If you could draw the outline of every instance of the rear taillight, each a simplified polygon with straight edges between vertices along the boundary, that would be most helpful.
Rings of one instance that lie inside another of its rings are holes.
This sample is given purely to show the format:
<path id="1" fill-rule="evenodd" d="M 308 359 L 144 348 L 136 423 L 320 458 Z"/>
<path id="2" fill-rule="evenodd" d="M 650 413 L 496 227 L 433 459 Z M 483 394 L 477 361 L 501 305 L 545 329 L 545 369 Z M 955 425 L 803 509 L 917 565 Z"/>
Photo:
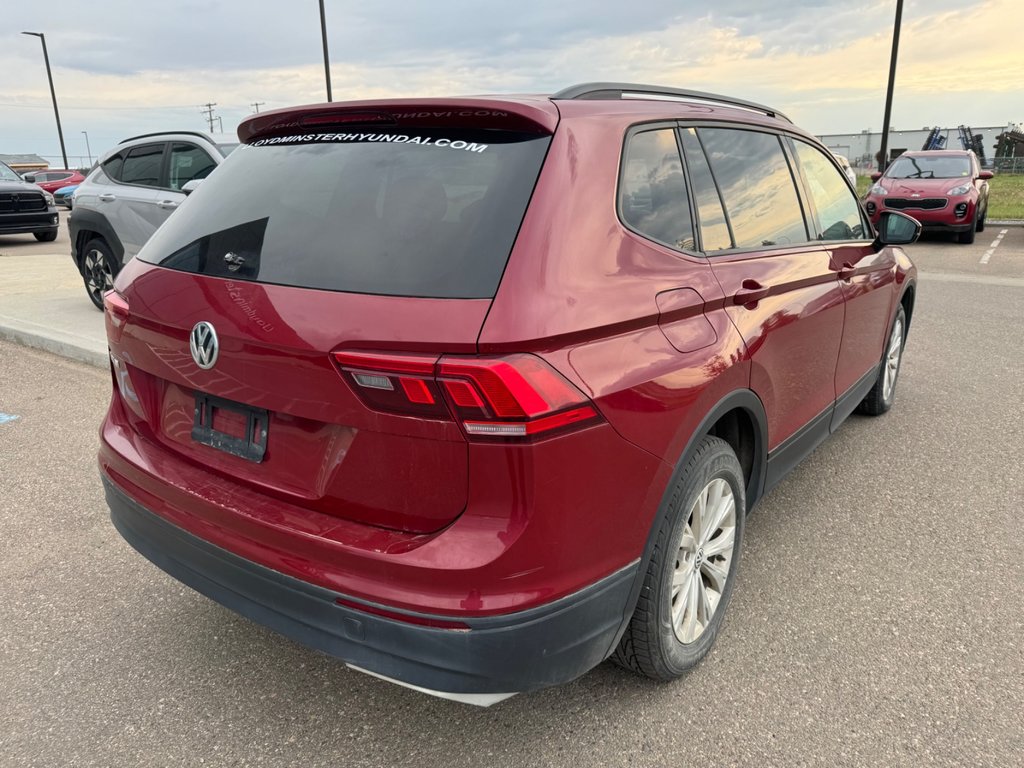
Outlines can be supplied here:
<path id="1" fill-rule="evenodd" d="M 377 410 L 433 418 L 451 418 L 433 375 L 438 356 L 398 355 L 386 355 L 362 352 L 337 352 L 333 357 L 353 389 L 366 405 Z"/>
<path id="2" fill-rule="evenodd" d="M 359 352 L 338 352 L 333 354 L 346 379 L 363 402 L 373 409 L 403 414 L 458 421 L 466 435 L 476 438 L 530 439 L 562 430 L 587 426 L 600 420 L 599 414 L 587 397 L 549 365 L 539 358 L 526 354 L 487 358 L 476 357 L 395 355 Z"/>
<path id="3" fill-rule="evenodd" d="M 109 321 L 108 333 L 113 341 L 118 341 L 129 316 L 129 305 L 126 299 L 114 290 L 108 290 L 103 296 L 104 311 Z"/>
<path id="4" fill-rule="evenodd" d="M 111 351 L 109 355 L 114 379 L 118 390 L 125 404 L 140 417 L 145 418 L 139 398 L 133 386 L 130 373 L 126 364 Z"/>

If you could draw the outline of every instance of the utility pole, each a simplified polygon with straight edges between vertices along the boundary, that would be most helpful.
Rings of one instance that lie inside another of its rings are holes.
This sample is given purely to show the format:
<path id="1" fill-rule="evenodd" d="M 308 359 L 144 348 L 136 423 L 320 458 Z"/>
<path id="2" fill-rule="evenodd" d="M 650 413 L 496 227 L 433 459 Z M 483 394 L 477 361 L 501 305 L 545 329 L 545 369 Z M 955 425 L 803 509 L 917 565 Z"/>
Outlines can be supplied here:
<path id="1" fill-rule="evenodd" d="M 208 122 L 210 133 L 213 133 L 213 124 L 215 119 L 213 107 L 215 107 L 217 103 L 206 103 L 203 105 L 199 105 L 205 107 L 205 109 L 200 109 L 201 113 L 205 115 L 204 119 Z"/>
<path id="2" fill-rule="evenodd" d="M 267 102 L 255 102 L 250 104 L 254 109 L 254 113 L 259 114 L 259 108 L 260 106 L 265 104 Z"/>
<path id="3" fill-rule="evenodd" d="M 891 109 L 893 96 L 902 13 L 903 0 L 896 0 L 896 9 L 893 33 L 890 66 L 886 100 L 881 140 L 879 172 L 883 174 L 888 164 L 887 154 L 888 150 L 888 137 L 890 126 Z"/>
<path id="4" fill-rule="evenodd" d="M 218 123 L 218 127 L 219 133 L 223 133 L 223 126 L 222 117 L 218 116 L 217 115 L 216 119 Z"/>
<path id="5" fill-rule="evenodd" d="M 65 170 L 68 167 L 68 163 L 59 113 L 48 55 L 44 33 L 32 32 L 22 32 L 22 34 L 38 37 L 42 43 L 44 58 L 54 111 L 56 120 L 63 161 Z"/>
<path id="6" fill-rule="evenodd" d="M 324 4 L 324 0 L 319 0 L 320 19 L 321 25 L 323 53 L 327 96 L 327 102 L 333 102 L 332 93 L 330 68 L 328 48 L 326 22 Z"/>

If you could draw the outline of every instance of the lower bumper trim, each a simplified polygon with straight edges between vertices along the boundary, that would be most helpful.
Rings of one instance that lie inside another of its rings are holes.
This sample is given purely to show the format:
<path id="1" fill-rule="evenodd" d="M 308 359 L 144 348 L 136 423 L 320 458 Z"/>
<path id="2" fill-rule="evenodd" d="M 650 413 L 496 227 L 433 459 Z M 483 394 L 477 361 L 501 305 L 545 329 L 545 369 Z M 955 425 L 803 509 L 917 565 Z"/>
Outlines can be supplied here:
<path id="1" fill-rule="evenodd" d="M 367 670 L 351 664 L 345 664 L 348 668 L 388 682 L 439 698 L 486 708 L 516 695 L 516 693 L 493 693 L 489 694 L 473 693 L 453 693 L 434 690 L 414 685 Z"/>
<path id="2" fill-rule="evenodd" d="M 113 524 L 131 546 L 171 576 L 219 603 L 298 642 L 335 656 L 354 668 L 412 688 L 459 701 L 490 704 L 517 693 L 560 684 L 576 678 L 603 661 L 611 652 L 619 630 L 628 618 L 630 592 L 639 567 L 639 559 L 575 593 L 536 608 L 499 616 L 459 618 L 470 630 L 452 630 L 403 622 L 356 610 L 336 601 L 352 601 L 351 597 L 283 574 L 248 560 L 197 537 L 141 506 L 104 475 L 103 481 Z"/>

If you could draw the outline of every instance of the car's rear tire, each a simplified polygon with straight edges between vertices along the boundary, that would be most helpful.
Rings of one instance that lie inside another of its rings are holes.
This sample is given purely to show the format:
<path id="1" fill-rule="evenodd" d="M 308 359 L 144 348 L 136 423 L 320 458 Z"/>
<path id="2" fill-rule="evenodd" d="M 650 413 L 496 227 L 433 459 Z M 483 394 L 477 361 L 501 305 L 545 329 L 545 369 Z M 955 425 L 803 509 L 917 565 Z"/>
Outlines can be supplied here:
<path id="1" fill-rule="evenodd" d="M 979 217 L 976 224 L 975 229 L 976 232 L 980 233 L 984 231 L 987 217 L 987 208 Z"/>
<path id="2" fill-rule="evenodd" d="M 977 217 L 968 230 L 958 233 L 958 242 L 962 244 L 970 244 L 974 242 L 975 238 L 977 223 Z"/>
<path id="3" fill-rule="evenodd" d="M 721 627 L 732 590 L 738 565 L 746 512 L 743 472 L 731 445 L 716 437 L 706 436 L 669 489 L 669 497 L 635 611 L 612 657 L 616 664 L 653 679 L 665 681 L 677 678 L 696 665 L 709 651 Z"/>
<path id="4" fill-rule="evenodd" d="M 56 240 L 58 235 L 58 230 L 48 230 L 50 231 L 38 232 L 33 233 L 36 240 L 42 242 L 52 242 Z"/>
<path id="5" fill-rule="evenodd" d="M 81 271 L 87 292 L 92 303 L 99 309 L 103 310 L 103 294 L 113 286 L 113 280 L 119 270 L 120 265 L 115 258 L 109 246 L 104 239 L 98 237 L 88 241 L 83 249 L 83 254 L 81 264 Z"/>
<path id="6" fill-rule="evenodd" d="M 901 365 L 907 332 L 906 315 L 902 304 L 898 309 L 890 331 L 877 378 L 873 387 L 858 407 L 859 412 L 869 415 L 880 415 L 891 409 L 895 396 L 895 390 Z"/>

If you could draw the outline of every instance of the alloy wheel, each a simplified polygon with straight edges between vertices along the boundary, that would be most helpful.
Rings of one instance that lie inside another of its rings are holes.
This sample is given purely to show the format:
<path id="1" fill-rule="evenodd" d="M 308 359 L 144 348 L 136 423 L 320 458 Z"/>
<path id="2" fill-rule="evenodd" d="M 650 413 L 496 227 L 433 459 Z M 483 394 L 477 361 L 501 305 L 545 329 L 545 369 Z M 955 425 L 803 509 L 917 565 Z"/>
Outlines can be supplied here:
<path id="1" fill-rule="evenodd" d="M 671 589 L 671 618 L 676 637 L 683 645 L 695 642 L 709 626 L 721 600 L 733 563 L 735 546 L 736 502 L 731 486 L 723 479 L 717 478 L 710 481 L 698 495 L 691 508 L 677 554 Z"/>
<path id="2" fill-rule="evenodd" d="M 883 380 L 883 398 L 887 403 L 892 395 L 898 373 L 903 341 L 903 324 L 901 319 L 897 318 L 893 328 L 886 356 Z"/>
<path id="3" fill-rule="evenodd" d="M 87 290 L 97 305 L 101 305 L 103 294 L 113 287 L 113 274 L 109 263 L 104 253 L 98 249 L 92 249 L 86 253 L 83 263 L 83 274 L 85 278 Z"/>

